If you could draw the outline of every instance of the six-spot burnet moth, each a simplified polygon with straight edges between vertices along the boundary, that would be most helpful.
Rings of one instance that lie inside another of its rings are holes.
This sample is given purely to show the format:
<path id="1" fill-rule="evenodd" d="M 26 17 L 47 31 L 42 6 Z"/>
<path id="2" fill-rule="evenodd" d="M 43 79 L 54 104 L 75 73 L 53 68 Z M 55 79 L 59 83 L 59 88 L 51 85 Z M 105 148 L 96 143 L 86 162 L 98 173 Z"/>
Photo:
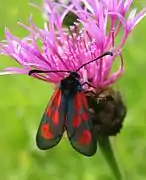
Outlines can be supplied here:
<path id="1" fill-rule="evenodd" d="M 66 78 L 62 79 L 59 86 L 55 91 L 43 115 L 36 137 L 36 141 L 38 148 L 42 150 L 46 150 L 51 148 L 57 145 L 60 141 L 62 137 L 64 131 L 66 130 L 68 138 L 73 148 L 80 153 L 87 156 L 92 156 L 96 153 L 97 145 L 97 141 L 93 133 L 93 126 L 88 107 L 85 94 L 83 87 L 84 84 L 91 86 L 87 81 L 82 84 L 79 82 L 80 76 L 78 73 L 79 70 L 85 66 L 105 56 L 110 55 L 114 55 L 110 52 L 106 52 L 95 59 L 85 63 L 81 66 L 75 71 L 71 72 L 71 71 L 62 70 L 50 71 L 46 71 L 34 69 L 29 71 L 29 75 L 32 75 L 36 73 L 55 73 L 66 72 L 70 74 Z"/>

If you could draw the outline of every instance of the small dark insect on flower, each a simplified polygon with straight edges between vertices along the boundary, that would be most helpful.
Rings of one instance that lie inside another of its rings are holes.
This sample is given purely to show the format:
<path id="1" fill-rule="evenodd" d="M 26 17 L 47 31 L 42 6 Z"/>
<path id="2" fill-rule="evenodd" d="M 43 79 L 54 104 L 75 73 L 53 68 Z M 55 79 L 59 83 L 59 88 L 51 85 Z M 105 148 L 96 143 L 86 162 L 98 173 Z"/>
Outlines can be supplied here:
<path id="1" fill-rule="evenodd" d="M 70 142 L 73 148 L 80 153 L 86 156 L 93 156 L 96 152 L 97 147 L 96 138 L 94 135 L 94 127 L 92 123 L 92 120 L 90 116 L 90 110 L 89 110 L 85 95 L 86 93 L 82 87 L 86 84 L 92 88 L 89 82 L 84 82 L 82 85 L 79 81 L 80 78 L 79 71 L 87 65 L 104 57 L 108 55 L 113 56 L 113 53 L 109 52 L 105 52 L 105 53 L 98 57 L 82 65 L 75 71 L 65 71 L 70 74 L 66 78 L 62 79 L 59 86 L 55 91 L 51 99 L 51 100 L 46 109 L 41 120 L 40 126 L 39 126 L 36 138 L 36 142 L 39 149 L 43 150 L 47 150 L 57 145 L 60 141 L 65 130 L 67 131 L 67 135 Z M 29 72 L 29 75 L 33 75 L 37 73 L 57 73 L 64 72 L 64 70 L 56 71 L 45 71 L 34 69 Z"/>
<path id="2" fill-rule="evenodd" d="M 101 91 L 96 92 L 96 96 L 89 92 L 90 93 L 86 95 L 89 107 L 90 107 L 90 111 L 92 120 L 94 127 L 95 135 L 111 136 L 115 136 L 116 134 L 120 132 L 124 118 L 125 118 L 127 110 L 126 111 L 126 107 L 122 99 L 120 92 L 115 90 L 112 88 L 108 88 Z"/>

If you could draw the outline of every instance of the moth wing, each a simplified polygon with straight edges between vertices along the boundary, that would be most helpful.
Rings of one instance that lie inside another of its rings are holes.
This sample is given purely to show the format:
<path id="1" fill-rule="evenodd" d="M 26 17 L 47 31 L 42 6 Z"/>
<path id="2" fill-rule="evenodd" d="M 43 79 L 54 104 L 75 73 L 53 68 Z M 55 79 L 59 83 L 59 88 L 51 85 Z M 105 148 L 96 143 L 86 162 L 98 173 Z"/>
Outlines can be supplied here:
<path id="1" fill-rule="evenodd" d="M 71 98 L 68 100 L 67 119 L 66 125 L 68 137 L 73 148 L 79 152 L 80 153 L 87 156 L 93 156 L 96 152 L 97 146 L 97 142 L 95 138 L 93 133 L 93 129 L 92 120 L 91 120 L 89 111 L 86 99 L 86 97 L 83 91 L 76 93 L 75 97 Z"/>
<path id="2" fill-rule="evenodd" d="M 51 148 L 57 145 L 60 141 L 62 137 L 64 130 L 64 124 L 66 113 L 65 111 L 66 107 L 66 101 L 64 97 L 63 98 L 62 93 L 60 89 L 57 89 L 54 93 L 49 104 L 48 105 L 42 117 L 38 130 L 36 137 L 36 141 L 38 148 L 42 150 L 46 150 Z"/>

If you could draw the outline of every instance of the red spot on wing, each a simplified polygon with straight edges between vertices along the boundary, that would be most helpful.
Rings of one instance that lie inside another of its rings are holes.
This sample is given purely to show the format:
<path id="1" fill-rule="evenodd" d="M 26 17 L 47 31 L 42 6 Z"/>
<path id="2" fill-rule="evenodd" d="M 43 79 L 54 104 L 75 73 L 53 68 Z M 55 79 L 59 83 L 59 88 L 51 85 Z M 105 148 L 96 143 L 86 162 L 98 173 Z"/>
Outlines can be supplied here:
<path id="1" fill-rule="evenodd" d="M 81 119 L 80 119 L 79 115 L 75 115 L 72 122 L 73 127 L 79 127 L 80 123 L 81 123 Z"/>
<path id="2" fill-rule="evenodd" d="M 49 107 L 48 106 L 45 113 L 47 117 L 50 117 L 51 115 L 52 109 Z"/>
<path id="3" fill-rule="evenodd" d="M 49 125 L 46 123 L 44 124 L 42 124 L 41 129 L 41 135 L 43 138 L 48 140 L 53 138 L 53 134 L 51 130 Z"/>
<path id="4" fill-rule="evenodd" d="M 52 106 L 51 105 L 55 98 L 58 94 L 59 92 L 60 94 L 60 90 L 58 89 L 56 89 L 53 94 L 48 105 L 48 106 Z"/>
<path id="5" fill-rule="evenodd" d="M 75 108 L 77 111 L 83 107 L 86 109 L 88 109 L 88 106 L 85 94 L 82 92 L 78 92 L 75 97 L 75 102 L 74 100 L 75 104 Z"/>
<path id="6" fill-rule="evenodd" d="M 59 113 L 56 109 L 55 113 L 54 111 L 51 117 L 52 122 L 56 125 L 58 125 L 59 121 Z"/>
<path id="7" fill-rule="evenodd" d="M 83 105 L 85 109 L 88 109 L 88 106 L 85 94 L 82 92 L 80 92 L 80 97 Z"/>
<path id="8" fill-rule="evenodd" d="M 80 93 L 77 93 L 75 97 L 74 104 L 75 102 L 74 107 L 75 105 L 75 111 L 79 111 L 82 107 L 82 103 L 80 97 Z"/>
<path id="9" fill-rule="evenodd" d="M 88 119 L 88 114 L 84 112 L 81 114 L 81 117 L 82 121 L 87 121 Z"/>
<path id="10" fill-rule="evenodd" d="M 84 112 L 85 113 L 80 114 L 82 115 L 77 114 L 79 115 L 74 115 L 74 117 L 72 123 L 73 127 L 79 127 L 81 123 L 81 121 L 87 121 L 88 119 L 88 114 Z"/>
<path id="11" fill-rule="evenodd" d="M 80 136 L 78 140 L 78 142 L 82 145 L 88 145 L 90 143 L 91 139 L 91 134 L 89 130 L 84 130 Z"/>
<path id="12" fill-rule="evenodd" d="M 45 112 L 46 116 L 50 118 L 54 124 L 58 124 L 59 122 L 59 116 L 58 109 L 60 105 L 61 101 L 61 95 L 62 97 L 61 89 L 60 91 L 59 89 L 55 91 L 52 97 L 48 106 L 47 107 Z"/>
<path id="13" fill-rule="evenodd" d="M 55 96 L 53 100 L 53 104 L 55 107 L 59 107 L 61 102 L 61 97 L 62 95 L 61 90 L 58 90 L 56 95 Z"/>
<path id="14" fill-rule="evenodd" d="M 85 112 L 81 112 L 85 109 L 83 108 L 88 108 L 88 107 L 85 95 L 83 92 L 78 92 L 75 97 L 74 104 L 75 110 L 75 114 L 73 119 L 72 124 L 74 127 L 79 127 L 81 123 L 81 121 L 85 121 L 88 120 L 88 114 Z"/>

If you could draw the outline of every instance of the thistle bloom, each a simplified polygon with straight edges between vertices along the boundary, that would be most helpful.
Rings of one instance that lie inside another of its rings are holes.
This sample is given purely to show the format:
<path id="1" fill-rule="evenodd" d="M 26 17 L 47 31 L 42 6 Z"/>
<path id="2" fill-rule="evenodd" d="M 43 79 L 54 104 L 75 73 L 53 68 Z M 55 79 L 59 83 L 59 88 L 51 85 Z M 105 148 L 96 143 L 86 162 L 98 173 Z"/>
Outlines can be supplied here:
<path id="1" fill-rule="evenodd" d="M 20 64 L 21 68 L 11 67 L 7 68 L 0 72 L 1 75 L 10 74 L 28 74 L 29 71 L 33 69 L 46 70 L 68 70 L 73 71 L 79 68 L 83 64 L 97 57 L 106 51 L 110 51 L 113 52 L 114 56 L 107 56 L 82 68 L 79 73 L 83 82 L 90 80 L 92 80 L 92 85 L 98 88 L 104 88 L 110 85 L 118 79 L 122 75 L 124 66 L 121 55 L 123 46 L 128 36 L 135 26 L 146 14 L 146 8 L 136 14 L 136 9 L 129 10 L 133 0 L 104 0 L 100 1 L 94 0 L 73 0 L 67 5 L 60 2 L 55 3 L 48 0 L 44 0 L 44 4 L 47 20 L 42 30 L 34 24 L 31 16 L 29 20 L 31 22 L 29 27 L 19 22 L 19 24 L 29 31 L 29 35 L 21 39 L 11 34 L 7 28 L 5 30 L 5 35 L 6 39 L 0 43 L 0 53 L 13 58 Z M 48 82 L 59 83 L 62 78 L 66 77 L 66 73 L 46 73 L 42 74 L 33 74 L 34 77 Z M 67 27 L 63 26 L 64 19 L 69 12 L 76 14 L 77 20 L 73 26 Z M 112 73 L 111 72 L 112 65 L 116 58 L 119 54 L 121 62 L 117 71 Z M 115 41 L 118 36 L 121 29 L 122 29 L 122 34 L 120 33 L 121 40 L 119 44 L 115 44 Z M 41 48 L 37 42 L 41 42 Z"/>

